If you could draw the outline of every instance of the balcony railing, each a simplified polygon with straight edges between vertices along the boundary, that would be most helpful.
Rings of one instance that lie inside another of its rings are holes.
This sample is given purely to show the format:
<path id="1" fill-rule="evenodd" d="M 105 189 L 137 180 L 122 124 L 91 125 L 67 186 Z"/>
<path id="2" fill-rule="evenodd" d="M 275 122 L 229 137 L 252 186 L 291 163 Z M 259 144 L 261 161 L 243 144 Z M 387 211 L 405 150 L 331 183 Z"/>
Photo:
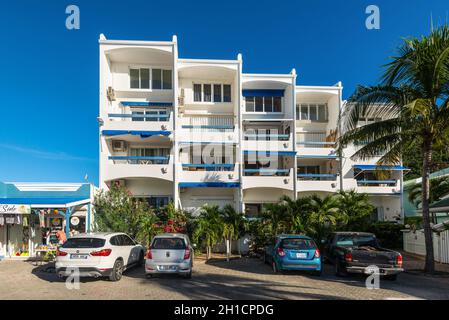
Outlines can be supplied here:
<path id="1" fill-rule="evenodd" d="M 232 125 L 182 125 L 183 130 L 184 129 L 190 129 L 193 131 L 197 131 L 197 132 L 201 131 L 220 132 L 230 132 L 234 131 L 234 126 Z"/>
<path id="2" fill-rule="evenodd" d="M 245 140 L 258 141 L 287 141 L 291 138 L 289 134 L 261 134 L 245 132 L 244 134 L 244 138 Z"/>
<path id="3" fill-rule="evenodd" d="M 134 164 L 141 165 L 168 164 L 169 160 L 169 157 L 157 156 L 109 156 L 109 160 L 113 160 L 115 165 L 116 164 Z"/>
<path id="4" fill-rule="evenodd" d="M 233 171 L 234 169 L 235 164 L 182 164 L 182 167 L 184 171 Z"/>
<path id="5" fill-rule="evenodd" d="M 244 176 L 288 176 L 290 171 L 290 169 L 274 169 L 263 168 L 259 169 L 245 169 L 243 170 Z"/>
<path id="6" fill-rule="evenodd" d="M 358 186 L 371 187 L 395 187 L 397 184 L 397 180 L 357 180 L 357 184 Z"/>
<path id="7" fill-rule="evenodd" d="M 126 113 L 122 113 L 120 114 L 108 114 L 109 119 L 110 118 L 131 119 L 131 121 L 169 121 L 170 117 L 170 114 L 136 114 Z"/>
<path id="8" fill-rule="evenodd" d="M 337 174 L 297 174 L 298 180 L 305 181 L 335 181 L 337 178 Z"/>
<path id="9" fill-rule="evenodd" d="M 324 132 L 307 132 L 305 133 L 298 133 L 297 136 L 297 145 L 302 146 L 308 148 L 332 148 L 336 145 L 335 139 L 332 138 Z"/>

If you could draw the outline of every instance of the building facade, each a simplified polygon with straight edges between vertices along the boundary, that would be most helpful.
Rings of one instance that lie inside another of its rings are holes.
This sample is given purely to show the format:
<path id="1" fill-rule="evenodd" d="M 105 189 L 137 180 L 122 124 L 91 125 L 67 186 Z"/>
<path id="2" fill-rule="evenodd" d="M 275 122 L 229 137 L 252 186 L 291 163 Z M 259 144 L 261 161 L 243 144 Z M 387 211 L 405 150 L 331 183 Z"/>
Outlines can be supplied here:
<path id="1" fill-rule="evenodd" d="M 340 158 L 335 149 L 340 113 L 344 106 L 341 83 L 331 86 L 299 86 L 295 69 L 285 74 L 243 74 L 243 60 L 240 54 L 233 60 L 182 59 L 178 57 L 178 45 L 176 36 L 168 42 L 107 40 L 102 34 L 99 41 L 100 51 L 99 133 L 100 153 L 100 188 L 109 188 L 114 182 L 123 185 L 136 197 L 143 198 L 156 208 L 173 201 L 176 207 L 196 212 L 204 204 L 224 206 L 229 203 L 249 217 L 257 217 L 264 203 L 277 202 L 284 195 L 294 198 L 315 194 L 323 196 L 350 189 L 368 193 L 376 209 L 372 216 L 379 220 L 394 220 L 402 217 L 402 167 L 375 167 L 376 158 L 362 162 L 353 162 L 350 157 L 359 145 L 348 146 Z M 377 119 L 363 119 L 362 125 Z M 383 171 L 382 178 L 378 177 L 379 169 Z"/>

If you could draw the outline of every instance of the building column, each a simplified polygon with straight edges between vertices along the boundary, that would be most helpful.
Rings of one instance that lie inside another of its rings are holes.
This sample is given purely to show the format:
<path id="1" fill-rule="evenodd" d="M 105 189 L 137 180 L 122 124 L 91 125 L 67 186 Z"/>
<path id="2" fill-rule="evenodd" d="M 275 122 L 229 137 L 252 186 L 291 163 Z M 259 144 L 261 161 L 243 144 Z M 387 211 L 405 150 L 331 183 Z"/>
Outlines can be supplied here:
<path id="1" fill-rule="evenodd" d="M 65 230 L 66 236 L 68 236 L 70 232 L 70 219 L 71 211 L 69 207 L 66 209 L 65 216 L 65 222 L 66 220 Z"/>

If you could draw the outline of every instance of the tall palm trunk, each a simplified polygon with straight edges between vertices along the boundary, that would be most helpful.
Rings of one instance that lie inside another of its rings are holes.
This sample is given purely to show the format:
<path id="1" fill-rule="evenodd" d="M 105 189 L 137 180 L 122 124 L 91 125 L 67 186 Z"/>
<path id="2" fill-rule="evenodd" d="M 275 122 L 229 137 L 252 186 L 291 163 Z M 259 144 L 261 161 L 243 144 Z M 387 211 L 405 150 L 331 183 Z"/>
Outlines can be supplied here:
<path id="1" fill-rule="evenodd" d="M 426 254 L 425 267 L 425 272 L 431 273 L 434 272 L 435 265 L 434 262 L 434 256 L 433 237 L 432 230 L 430 224 L 430 214 L 429 210 L 430 194 L 430 176 L 432 156 L 432 144 L 429 137 L 425 135 L 423 143 L 423 151 L 422 149 L 423 157 L 422 180 L 422 209 L 423 223 L 425 239 Z"/>

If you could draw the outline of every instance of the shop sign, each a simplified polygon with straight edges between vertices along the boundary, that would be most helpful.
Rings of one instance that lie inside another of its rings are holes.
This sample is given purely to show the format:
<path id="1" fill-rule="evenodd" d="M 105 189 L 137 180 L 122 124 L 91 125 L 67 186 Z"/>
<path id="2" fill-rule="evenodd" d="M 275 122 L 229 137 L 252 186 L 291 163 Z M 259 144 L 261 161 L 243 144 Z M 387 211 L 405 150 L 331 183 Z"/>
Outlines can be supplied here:
<path id="1" fill-rule="evenodd" d="M 72 217 L 70 221 L 73 226 L 77 226 L 78 225 L 80 221 L 78 217 Z"/>
<path id="2" fill-rule="evenodd" d="M 0 214 L 31 214 L 31 206 L 27 205 L 23 205 L 5 204 L 1 204 L 0 207 Z"/>

